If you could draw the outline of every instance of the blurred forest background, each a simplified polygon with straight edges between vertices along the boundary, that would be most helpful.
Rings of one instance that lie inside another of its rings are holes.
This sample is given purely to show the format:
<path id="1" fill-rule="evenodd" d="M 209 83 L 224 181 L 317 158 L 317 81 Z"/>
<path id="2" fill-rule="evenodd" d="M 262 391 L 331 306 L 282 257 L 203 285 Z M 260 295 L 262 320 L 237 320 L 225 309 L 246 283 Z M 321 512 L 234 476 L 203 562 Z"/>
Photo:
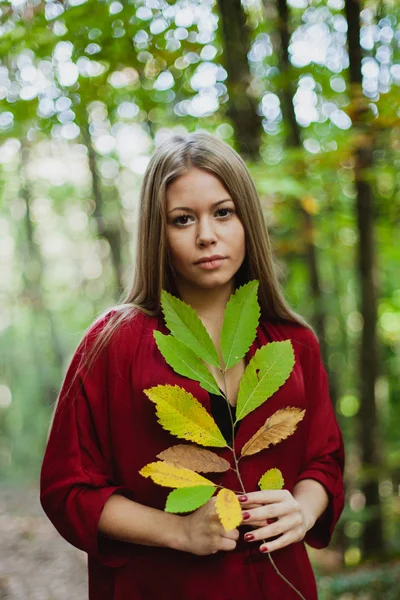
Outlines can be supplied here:
<path id="1" fill-rule="evenodd" d="M 233 145 L 247 161 L 259 191 L 286 295 L 295 310 L 305 316 L 317 331 L 330 382 L 330 391 L 347 444 L 346 507 L 330 550 L 313 554 L 322 598 L 398 599 L 400 580 L 400 234 L 400 3 L 396 0 L 80 0 L 13 0 L 0 2 L 0 475 L 3 486 L 36 485 L 52 410 L 69 359 L 84 331 L 97 315 L 120 300 L 123 291 L 131 282 L 140 182 L 153 148 L 172 132 L 207 130 Z"/>

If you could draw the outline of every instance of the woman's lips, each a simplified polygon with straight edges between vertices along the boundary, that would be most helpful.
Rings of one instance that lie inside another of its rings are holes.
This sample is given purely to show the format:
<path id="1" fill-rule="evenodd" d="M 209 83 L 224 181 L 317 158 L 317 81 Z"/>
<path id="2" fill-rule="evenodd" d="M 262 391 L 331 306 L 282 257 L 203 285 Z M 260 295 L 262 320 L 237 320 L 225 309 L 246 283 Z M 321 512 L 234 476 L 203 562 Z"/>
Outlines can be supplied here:
<path id="1" fill-rule="evenodd" d="M 213 260 L 201 262 L 195 265 L 205 270 L 210 270 L 217 269 L 222 263 L 225 259 L 223 258 L 219 258 Z"/>

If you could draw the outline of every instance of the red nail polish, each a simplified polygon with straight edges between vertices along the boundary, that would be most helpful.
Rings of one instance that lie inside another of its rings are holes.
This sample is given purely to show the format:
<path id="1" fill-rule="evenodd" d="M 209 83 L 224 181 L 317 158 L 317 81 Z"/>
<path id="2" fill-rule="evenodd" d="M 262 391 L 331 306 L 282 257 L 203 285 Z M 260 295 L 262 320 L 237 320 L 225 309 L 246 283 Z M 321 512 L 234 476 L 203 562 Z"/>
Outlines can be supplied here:
<path id="1" fill-rule="evenodd" d="M 248 512 L 244 512 L 243 514 L 242 512 L 242 519 L 245 520 L 249 519 L 250 518 L 250 514 Z"/>
<path id="2" fill-rule="evenodd" d="M 248 500 L 247 496 L 243 495 L 241 497 L 240 495 L 238 499 L 239 501 L 240 502 L 247 502 Z"/>
<path id="3" fill-rule="evenodd" d="M 245 541 L 252 541 L 254 539 L 254 535 L 253 535 L 249 533 L 245 534 L 244 537 Z"/>
<path id="4" fill-rule="evenodd" d="M 267 547 L 266 546 L 262 546 L 260 549 L 261 552 L 263 553 L 267 553 L 268 551 Z"/>

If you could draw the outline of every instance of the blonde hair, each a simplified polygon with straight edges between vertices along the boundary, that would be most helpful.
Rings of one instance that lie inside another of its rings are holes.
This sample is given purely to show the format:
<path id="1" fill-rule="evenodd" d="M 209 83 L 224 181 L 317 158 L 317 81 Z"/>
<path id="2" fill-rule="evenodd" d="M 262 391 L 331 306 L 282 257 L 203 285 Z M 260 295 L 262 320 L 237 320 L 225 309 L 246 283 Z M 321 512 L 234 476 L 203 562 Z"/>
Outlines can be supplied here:
<path id="1" fill-rule="evenodd" d="M 123 299 L 121 305 L 117 306 L 85 359 L 85 364 L 93 362 L 122 323 L 132 317 L 138 310 L 150 316 L 160 315 L 160 299 L 162 289 L 178 296 L 170 264 L 166 231 L 166 194 L 168 186 L 172 181 L 194 167 L 208 171 L 218 177 L 234 201 L 238 215 L 245 229 L 246 247 L 246 257 L 236 276 L 236 287 L 256 278 L 259 282 L 259 302 L 263 318 L 295 322 L 312 329 L 303 318 L 292 310 L 285 299 L 276 273 L 273 254 L 262 212 L 260 201 L 251 176 L 242 158 L 226 143 L 208 133 L 197 132 L 186 135 L 173 135 L 158 147 L 152 156 L 145 173 L 141 188 L 136 260 L 132 287 Z"/>

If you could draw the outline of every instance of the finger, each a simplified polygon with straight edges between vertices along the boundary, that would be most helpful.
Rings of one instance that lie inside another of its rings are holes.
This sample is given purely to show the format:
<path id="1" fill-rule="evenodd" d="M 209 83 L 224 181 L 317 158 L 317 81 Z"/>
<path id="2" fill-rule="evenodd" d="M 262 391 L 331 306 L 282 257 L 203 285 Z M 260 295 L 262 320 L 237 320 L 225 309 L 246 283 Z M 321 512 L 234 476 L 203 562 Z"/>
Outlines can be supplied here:
<path id="1" fill-rule="evenodd" d="M 258 521 L 252 521 L 250 524 L 251 526 L 256 528 L 257 527 L 263 527 L 269 524 L 268 521 L 269 520 L 262 520 Z M 246 523 L 247 524 L 248 524 L 247 520 Z"/>
<path id="2" fill-rule="evenodd" d="M 239 538 L 240 534 L 238 530 L 239 529 L 232 529 L 234 530 L 226 531 L 224 529 L 222 536 L 223 537 L 227 539 L 231 539 L 237 541 Z"/>
<path id="3" fill-rule="evenodd" d="M 251 525 L 255 524 L 257 522 L 264 521 L 264 524 L 266 524 L 267 515 L 267 511 L 268 507 L 262 506 L 257 508 L 249 510 L 247 509 L 242 511 L 242 524 Z"/>
<path id="4" fill-rule="evenodd" d="M 264 520 L 270 519 L 269 520 L 275 519 L 274 520 L 292 512 L 293 512 L 293 507 L 290 501 L 285 501 L 277 503 L 264 505 L 253 509 L 248 509 L 244 507 L 242 514 L 243 523 L 251 524 L 255 521 Z"/>
<path id="5" fill-rule="evenodd" d="M 255 508 L 258 506 L 260 506 L 259 503 L 252 502 L 248 502 L 247 497 L 248 494 L 244 495 L 244 494 L 241 496 L 236 496 L 239 501 L 241 506 L 247 505 L 246 506 L 246 508 Z M 240 500 L 240 498 L 246 498 L 246 500 Z"/>
<path id="6" fill-rule="evenodd" d="M 279 535 L 286 534 L 289 530 L 299 529 L 301 524 L 295 515 L 288 515 L 280 519 L 275 522 L 260 528 L 250 531 L 244 535 L 244 539 L 247 541 L 259 541 L 264 539 L 268 539 Z"/>
<path id="7" fill-rule="evenodd" d="M 292 530 L 273 541 L 268 541 L 265 545 L 265 543 L 260 546 L 260 551 L 264 553 L 267 552 L 272 552 L 278 550 L 287 546 L 295 542 L 300 541 L 296 537 Z"/>
<path id="8" fill-rule="evenodd" d="M 283 501 L 288 498 L 292 498 L 292 496 L 288 490 L 262 490 L 260 491 L 252 492 L 238 497 L 241 506 L 246 507 L 252 503 L 257 505 L 274 503 Z M 241 500 L 242 498 L 246 498 L 245 500 Z"/>
<path id="9" fill-rule="evenodd" d="M 237 544 L 234 540 L 223 537 L 220 541 L 219 546 L 219 550 L 226 551 L 231 551 L 235 549 Z"/>

